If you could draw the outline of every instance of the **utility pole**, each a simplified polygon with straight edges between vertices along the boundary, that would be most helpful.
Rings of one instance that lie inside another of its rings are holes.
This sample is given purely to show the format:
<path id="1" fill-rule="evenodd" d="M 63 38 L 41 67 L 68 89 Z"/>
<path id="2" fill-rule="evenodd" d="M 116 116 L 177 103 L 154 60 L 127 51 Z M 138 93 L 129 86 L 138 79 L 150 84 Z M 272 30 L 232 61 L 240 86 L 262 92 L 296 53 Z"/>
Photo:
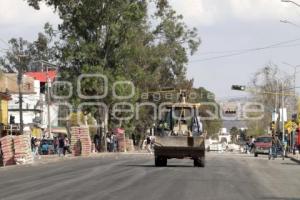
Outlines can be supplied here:
<path id="1" fill-rule="evenodd" d="M 46 64 L 46 70 L 47 92 L 46 96 L 47 108 L 47 121 L 48 137 L 52 136 L 51 135 L 52 130 L 51 121 L 51 111 L 50 107 L 51 103 L 51 89 L 52 81 L 49 75 L 49 65 L 57 67 L 55 65 L 43 60 L 39 60 L 35 62 L 40 62 L 42 65 L 42 72 L 44 72 L 44 64 Z"/>
<path id="2" fill-rule="evenodd" d="M 48 66 L 47 69 L 47 73 L 46 71 L 47 75 L 47 113 L 48 117 L 47 115 L 48 119 L 48 137 L 52 136 L 51 135 L 52 130 L 50 129 L 52 129 L 51 122 L 51 109 L 50 111 L 51 97 L 50 89 L 51 87 L 51 80 L 48 73 L 49 72 L 48 70 Z"/>
<path id="3" fill-rule="evenodd" d="M 284 112 L 285 101 L 284 96 L 284 84 L 282 81 L 282 118 L 281 116 L 282 120 L 282 144 L 284 144 L 285 128 Z"/>
<path id="4" fill-rule="evenodd" d="M 22 82 L 23 70 L 21 69 L 22 67 L 20 66 L 18 70 L 18 82 L 17 80 L 18 85 L 19 99 L 19 107 L 20 123 L 20 134 L 23 135 L 23 108 L 22 110 L 23 103 L 22 105 L 23 100 L 22 87 Z"/>
<path id="5" fill-rule="evenodd" d="M 18 71 L 17 80 L 19 96 L 19 107 L 20 123 L 20 134 L 23 135 L 24 131 L 23 114 L 23 90 L 22 92 L 23 83 L 22 78 L 23 80 L 23 67 L 21 63 L 21 57 L 28 57 L 25 55 L 17 55 L 18 59 L 18 64 L 19 66 L 17 67 Z"/>

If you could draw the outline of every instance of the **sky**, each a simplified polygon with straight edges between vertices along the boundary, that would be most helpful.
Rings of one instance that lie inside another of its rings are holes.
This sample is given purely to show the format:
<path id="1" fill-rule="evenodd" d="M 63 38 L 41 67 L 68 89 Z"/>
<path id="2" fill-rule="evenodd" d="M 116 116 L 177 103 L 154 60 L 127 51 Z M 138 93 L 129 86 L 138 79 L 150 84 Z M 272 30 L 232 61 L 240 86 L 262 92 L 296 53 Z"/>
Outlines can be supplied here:
<path id="1" fill-rule="evenodd" d="M 230 89 L 233 84 L 246 85 L 249 83 L 255 72 L 270 63 L 276 64 L 286 74 L 293 74 L 295 69 L 284 63 L 287 63 L 293 66 L 300 65 L 300 56 L 298 55 L 300 51 L 300 8 L 294 4 L 281 2 L 281 0 L 170 0 L 171 4 L 178 13 L 184 15 L 184 21 L 191 27 L 197 28 L 202 41 L 198 52 L 190 58 L 187 71 L 188 77 L 194 79 L 196 88 L 202 86 L 215 93 L 218 99 L 225 99 L 236 97 L 245 96 L 245 93 L 233 91 Z M 25 1 L 21 0 L 0 0 L 0 49 L 7 49 L 6 41 L 13 37 L 22 37 L 30 41 L 35 39 L 38 32 L 42 31 L 45 21 L 55 25 L 61 21 L 55 12 L 49 7 L 42 5 L 41 10 L 37 11 L 27 5 Z M 294 24 L 283 23 L 279 20 L 288 20 Z M 241 50 L 252 49 L 251 51 L 241 54 Z M 300 77 L 297 81 L 297 86 L 300 86 Z M 295 2 L 300 2 L 300 0 L 295 0 Z"/>

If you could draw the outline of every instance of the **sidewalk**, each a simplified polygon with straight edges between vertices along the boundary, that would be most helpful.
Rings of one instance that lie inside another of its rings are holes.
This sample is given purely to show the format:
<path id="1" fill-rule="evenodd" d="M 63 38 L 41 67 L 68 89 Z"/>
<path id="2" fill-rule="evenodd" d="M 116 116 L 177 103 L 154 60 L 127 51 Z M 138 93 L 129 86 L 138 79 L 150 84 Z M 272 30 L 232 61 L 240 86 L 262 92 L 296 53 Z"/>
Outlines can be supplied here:
<path id="1" fill-rule="evenodd" d="M 149 156 L 153 156 L 153 154 L 151 154 L 145 151 L 132 151 L 130 152 L 118 152 L 114 153 L 110 152 L 92 153 L 88 156 L 76 156 L 76 157 L 70 154 L 68 154 L 65 156 L 59 157 L 57 154 L 53 155 L 42 155 L 41 154 L 40 159 L 38 157 L 34 159 L 33 163 L 31 163 L 20 165 L 15 165 L 5 166 L 7 167 L 0 166 L 0 169 L 5 169 L 13 167 L 33 166 L 42 165 L 58 162 L 70 160 L 79 160 L 89 158 L 94 158 L 94 159 L 103 157 L 117 155 L 115 156 L 122 155 L 138 155 Z"/>
<path id="2" fill-rule="evenodd" d="M 88 156 L 73 156 L 72 154 L 68 154 L 65 156 L 61 156 L 60 158 L 57 154 L 53 155 L 41 155 L 41 159 L 35 158 L 33 165 L 46 164 L 50 163 L 63 161 L 68 160 L 72 160 L 77 159 L 77 160 L 81 159 L 90 158 L 95 158 L 108 156 L 117 155 L 152 155 L 145 151 L 132 151 L 130 152 L 114 152 L 116 153 L 110 152 L 104 152 L 96 153 L 94 152 L 92 153 Z"/>

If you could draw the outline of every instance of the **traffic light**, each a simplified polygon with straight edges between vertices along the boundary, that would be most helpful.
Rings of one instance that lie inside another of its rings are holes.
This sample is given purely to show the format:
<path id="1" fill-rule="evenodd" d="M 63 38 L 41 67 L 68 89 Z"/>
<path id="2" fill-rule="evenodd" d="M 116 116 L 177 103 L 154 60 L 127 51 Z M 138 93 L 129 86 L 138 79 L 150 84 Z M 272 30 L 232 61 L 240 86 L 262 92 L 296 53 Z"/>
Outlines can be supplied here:
<path id="1" fill-rule="evenodd" d="M 226 109 L 225 114 L 236 114 L 238 112 L 235 110 L 227 110 Z"/>
<path id="2" fill-rule="evenodd" d="M 15 124 L 15 116 L 11 115 L 10 116 L 10 124 Z"/>
<path id="3" fill-rule="evenodd" d="M 234 90 L 245 91 L 246 90 L 246 86 L 238 85 L 232 85 L 232 90 Z"/>

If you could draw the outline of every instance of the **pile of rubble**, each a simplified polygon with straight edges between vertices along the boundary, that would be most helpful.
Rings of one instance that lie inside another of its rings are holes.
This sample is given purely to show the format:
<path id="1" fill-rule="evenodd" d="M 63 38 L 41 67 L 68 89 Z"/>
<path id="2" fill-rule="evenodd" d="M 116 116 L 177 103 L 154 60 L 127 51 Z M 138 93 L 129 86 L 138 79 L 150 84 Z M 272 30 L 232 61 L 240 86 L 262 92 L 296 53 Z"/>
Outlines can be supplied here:
<path id="1" fill-rule="evenodd" d="M 75 156 L 80 156 L 80 155 L 84 156 L 88 156 L 91 154 L 92 146 L 92 142 L 90 137 L 89 130 L 87 127 L 71 127 L 71 146 L 72 154 Z"/>

